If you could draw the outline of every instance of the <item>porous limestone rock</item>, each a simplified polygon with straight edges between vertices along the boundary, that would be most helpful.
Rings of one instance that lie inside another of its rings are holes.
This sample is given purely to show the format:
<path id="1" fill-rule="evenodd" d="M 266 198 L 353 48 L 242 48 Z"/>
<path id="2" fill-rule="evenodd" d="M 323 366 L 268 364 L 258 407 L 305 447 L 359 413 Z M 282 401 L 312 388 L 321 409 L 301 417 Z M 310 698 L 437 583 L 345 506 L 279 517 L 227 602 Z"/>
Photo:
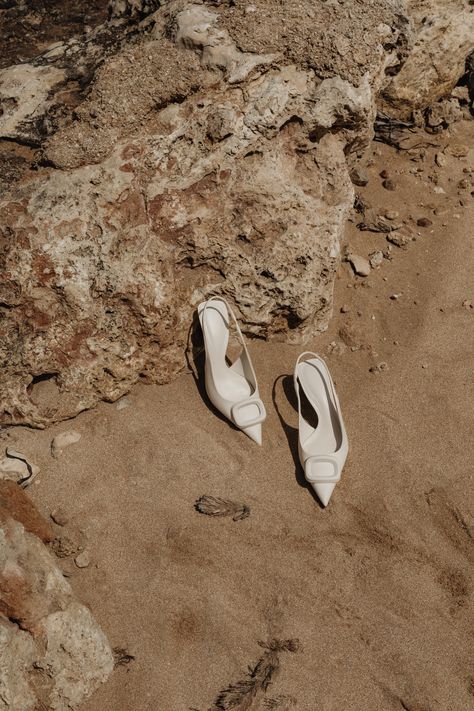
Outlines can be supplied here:
<path id="1" fill-rule="evenodd" d="M 23 64 L 9 67 L 0 71 L 0 138 L 14 139 L 28 143 L 35 143 L 39 142 L 36 135 L 38 129 L 37 124 L 43 119 L 50 105 L 49 97 L 53 92 L 65 79 L 66 75 L 64 70 L 50 66 L 34 66 L 30 64 Z"/>
<path id="2" fill-rule="evenodd" d="M 451 91 L 465 71 L 466 59 L 474 50 L 474 7 L 469 0 L 407 0 L 406 14 L 413 27 L 414 40 L 407 56 L 382 93 L 380 105 L 389 114 L 403 119 L 409 118 L 414 110 L 427 108 L 440 99 L 449 95 Z"/>
<path id="3" fill-rule="evenodd" d="M 284 4 L 255 0 L 251 5 L 170 0 L 160 6 L 152 0 L 113 0 L 109 22 L 80 37 L 52 47 L 35 60 L 6 71 L 21 77 L 22 66 L 65 73 L 66 79 L 54 85 L 44 101 L 37 101 L 28 124 L 30 140 L 42 144 L 35 170 L 23 172 L 1 199 L 0 362 L 0 422 L 41 426 L 70 417 L 104 399 L 114 402 L 140 378 L 165 383 L 184 367 L 196 305 L 211 294 L 223 294 L 233 303 L 245 334 L 302 343 L 327 326 L 332 306 L 332 291 L 344 223 L 355 196 L 349 176 L 372 137 L 377 98 L 412 59 L 420 22 L 409 17 L 405 0 L 366 0 L 356 3 L 290 0 Z M 16 115 L 15 134 L 19 140 L 27 118 Z M 75 99 L 73 112 L 63 105 L 66 94 Z M 77 82 L 89 89 L 78 93 Z"/>
<path id="4" fill-rule="evenodd" d="M 28 711 L 39 708 L 47 708 L 56 711 L 69 711 L 90 695 L 100 683 L 107 679 L 113 668 L 113 655 L 105 636 L 88 609 L 75 600 L 71 588 L 56 565 L 51 554 L 36 536 L 26 531 L 22 524 L 11 518 L 2 518 L 0 525 L 0 711 Z"/>

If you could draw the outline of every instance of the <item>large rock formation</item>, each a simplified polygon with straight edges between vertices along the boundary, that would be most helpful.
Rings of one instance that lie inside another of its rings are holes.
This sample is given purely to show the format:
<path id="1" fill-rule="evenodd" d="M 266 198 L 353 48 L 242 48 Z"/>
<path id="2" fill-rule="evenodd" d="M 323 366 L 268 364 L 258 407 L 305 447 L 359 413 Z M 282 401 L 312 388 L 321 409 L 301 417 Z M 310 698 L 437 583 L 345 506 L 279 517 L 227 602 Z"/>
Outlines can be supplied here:
<path id="1" fill-rule="evenodd" d="M 362 3 L 310 2 L 203 3 L 173 0 L 156 10 L 157 2 L 123 1 L 112 2 L 110 21 L 82 37 L 53 47 L 36 59 L 0 72 L 0 137 L 38 148 L 35 169 L 14 169 L 15 184 L 9 186 L 2 202 L 1 246 L 4 263 L 0 285 L 2 384 L 0 422 L 40 425 L 73 415 L 102 399 L 117 400 L 140 376 L 159 382 L 168 380 L 185 365 L 184 355 L 195 306 L 209 294 L 224 294 L 234 303 L 246 334 L 302 342 L 328 325 L 342 229 L 354 196 L 348 172 L 371 139 L 377 97 L 409 59 L 415 30 L 402 0 L 366 0 Z"/>

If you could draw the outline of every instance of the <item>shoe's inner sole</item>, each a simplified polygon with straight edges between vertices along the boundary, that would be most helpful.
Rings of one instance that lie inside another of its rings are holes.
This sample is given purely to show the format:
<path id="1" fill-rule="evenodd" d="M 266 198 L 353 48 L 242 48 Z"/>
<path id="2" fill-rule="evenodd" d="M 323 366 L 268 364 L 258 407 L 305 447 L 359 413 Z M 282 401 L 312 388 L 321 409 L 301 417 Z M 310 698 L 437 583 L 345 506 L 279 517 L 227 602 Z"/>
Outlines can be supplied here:
<path id="1" fill-rule="evenodd" d="M 226 357 L 229 341 L 230 327 L 228 311 L 225 302 L 214 300 L 209 303 L 205 310 L 200 312 L 201 325 L 206 334 L 206 357 L 212 359 L 212 371 L 215 383 L 221 396 L 230 401 L 239 402 L 248 398 L 253 394 L 254 390 L 244 374 L 240 357 L 229 367 L 226 361 Z M 247 405 L 250 410 L 245 412 L 246 417 L 249 421 L 260 415 L 257 405 Z"/>
<path id="2" fill-rule="evenodd" d="M 302 422 L 300 429 L 300 435 L 303 445 L 311 436 L 311 450 L 313 454 L 327 454 L 335 452 L 340 448 L 342 441 L 342 433 L 338 414 L 330 387 L 326 380 L 325 375 L 318 361 L 311 359 L 301 362 L 298 366 L 297 374 L 300 391 Z M 312 408 L 307 408 L 309 403 Z"/>

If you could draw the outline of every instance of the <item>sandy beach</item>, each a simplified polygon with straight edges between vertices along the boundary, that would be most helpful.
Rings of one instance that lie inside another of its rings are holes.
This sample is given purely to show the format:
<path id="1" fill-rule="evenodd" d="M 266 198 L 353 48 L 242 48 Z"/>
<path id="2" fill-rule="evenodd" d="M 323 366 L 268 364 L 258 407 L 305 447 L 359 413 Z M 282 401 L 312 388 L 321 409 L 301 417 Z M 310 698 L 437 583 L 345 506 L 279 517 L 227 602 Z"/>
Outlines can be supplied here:
<path id="1" fill-rule="evenodd" d="M 473 346 L 473 199 L 470 193 L 459 206 L 458 184 L 466 167 L 473 168 L 473 150 L 463 157 L 450 156 L 443 171 L 435 167 L 436 147 L 427 148 L 425 158 L 416 162 L 384 145 L 374 143 L 369 185 L 356 190 L 375 207 L 413 216 L 415 240 L 404 248 L 393 247 L 389 258 L 367 278 L 355 277 L 348 263 L 342 263 L 336 285 L 334 315 L 329 330 L 305 346 L 325 356 L 338 390 L 350 441 L 349 459 L 327 510 L 322 508 L 304 480 L 297 454 L 297 420 L 291 376 L 300 347 L 253 340 L 249 345 L 268 414 L 261 448 L 215 414 L 191 372 L 184 372 L 168 386 L 137 385 L 122 403 L 106 404 L 44 430 L 9 428 L 3 441 L 27 453 L 42 469 L 28 493 L 45 515 L 61 506 L 67 513 L 68 523 L 55 529 L 62 538 L 87 549 L 91 564 L 79 570 L 70 556 L 58 560 L 79 598 L 90 606 L 113 646 L 132 655 L 83 707 L 85 711 L 167 711 L 221 709 L 325 711 L 463 711 L 474 707 L 474 673 L 472 665 L 473 512 L 472 486 Z M 293 639 L 292 648 L 273 653 L 280 665 L 266 690 L 260 689 L 250 705 L 232 704 L 222 691 L 241 680 L 267 651 L 258 643 Z M 205 516 L 195 511 L 194 502 L 204 494 L 247 504 L 251 515 L 240 521 Z M 359 231 L 349 222 L 346 240 L 362 256 L 387 247 L 385 235 Z M 69 429 L 77 430 L 82 438 L 54 459 L 49 444 L 55 435 Z M 452 129 L 451 143 L 473 146 L 473 123 L 462 122 Z M 398 181 L 396 192 L 383 189 L 379 172 L 388 167 Z M 437 170 L 444 193 L 435 193 L 427 176 Z M 419 217 L 429 217 L 430 226 L 415 226 Z"/>

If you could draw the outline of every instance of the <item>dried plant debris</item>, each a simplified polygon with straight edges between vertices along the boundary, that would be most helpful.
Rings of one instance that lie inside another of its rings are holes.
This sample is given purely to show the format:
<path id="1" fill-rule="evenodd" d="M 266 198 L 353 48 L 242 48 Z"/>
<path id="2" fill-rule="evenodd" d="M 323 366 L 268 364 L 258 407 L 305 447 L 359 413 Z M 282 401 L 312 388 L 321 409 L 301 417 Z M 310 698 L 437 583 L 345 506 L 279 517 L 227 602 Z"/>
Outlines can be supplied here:
<path id="1" fill-rule="evenodd" d="M 374 140 L 385 143 L 399 150 L 411 150 L 415 148 L 430 146 L 437 146 L 438 144 L 424 139 L 425 133 L 414 121 L 402 121 L 394 118 L 382 113 L 378 113 L 374 125 Z"/>
<path id="2" fill-rule="evenodd" d="M 257 711 L 263 702 L 263 697 L 280 668 L 280 654 L 285 651 L 292 652 L 298 651 L 300 647 L 298 639 L 281 640 L 273 639 L 267 643 L 259 642 L 260 646 L 265 650 L 255 666 L 249 668 L 247 675 L 242 679 L 231 685 L 219 693 L 213 705 L 208 711 Z M 278 706 L 270 706 L 266 708 L 278 708 Z"/>
<path id="3" fill-rule="evenodd" d="M 367 209 L 368 209 L 368 205 L 363 199 L 360 195 L 356 195 L 354 202 L 354 208 L 357 213 L 364 215 Z"/>
<path id="4" fill-rule="evenodd" d="M 263 699 L 263 708 L 267 711 L 289 711 L 293 708 L 296 707 L 297 701 L 295 697 L 282 694 L 280 694 L 275 697 Z"/>
<path id="5" fill-rule="evenodd" d="M 396 148 L 401 150 L 401 146 L 399 140 L 404 137 L 403 132 L 408 130 L 413 132 L 414 128 L 414 122 L 405 122 L 397 120 L 385 114 L 378 113 L 374 125 L 374 130 L 375 134 L 374 139 L 376 141 L 383 142 Z"/>
<path id="6" fill-rule="evenodd" d="M 241 520 L 248 517 L 250 514 L 250 507 L 246 505 L 223 499 L 216 497 L 204 495 L 199 498 L 195 503 L 194 508 L 200 513 L 210 516 L 220 516 L 231 517 L 235 521 Z"/>
<path id="7" fill-rule="evenodd" d="M 118 647 L 114 647 L 112 651 L 113 651 L 114 665 L 115 668 L 119 666 L 128 666 L 131 662 L 135 660 L 135 656 L 129 653 L 126 649 Z"/>

